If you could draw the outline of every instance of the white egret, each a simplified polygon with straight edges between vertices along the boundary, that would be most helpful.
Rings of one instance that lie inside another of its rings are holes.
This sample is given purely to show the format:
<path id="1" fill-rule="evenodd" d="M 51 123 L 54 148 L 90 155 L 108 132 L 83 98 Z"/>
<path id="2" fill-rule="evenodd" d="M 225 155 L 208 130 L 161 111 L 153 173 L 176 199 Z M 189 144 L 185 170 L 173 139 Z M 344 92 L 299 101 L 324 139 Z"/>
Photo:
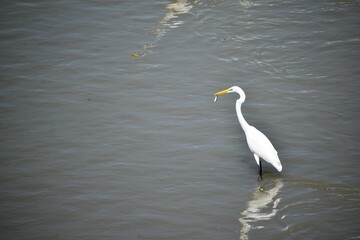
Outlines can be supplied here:
<path id="1" fill-rule="evenodd" d="M 282 171 L 282 165 L 278 156 L 277 152 L 268 138 L 264 134 L 254 127 L 248 124 L 244 118 L 241 111 L 241 106 L 245 101 L 246 97 L 245 93 L 239 86 L 234 86 L 219 92 L 215 93 L 215 101 L 219 95 L 225 94 L 233 92 L 237 93 L 241 96 L 236 102 L 236 111 L 240 125 L 245 133 L 247 142 L 250 149 L 253 154 L 256 161 L 259 167 L 259 174 L 262 179 L 262 166 L 260 158 L 271 164 L 280 172 Z"/>

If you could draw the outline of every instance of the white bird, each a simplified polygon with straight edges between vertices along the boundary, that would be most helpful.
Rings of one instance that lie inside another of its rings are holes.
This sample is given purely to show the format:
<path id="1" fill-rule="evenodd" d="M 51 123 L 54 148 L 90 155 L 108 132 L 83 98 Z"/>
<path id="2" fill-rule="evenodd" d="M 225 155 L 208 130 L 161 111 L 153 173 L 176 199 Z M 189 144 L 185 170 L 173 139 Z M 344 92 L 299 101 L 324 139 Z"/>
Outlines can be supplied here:
<path id="1" fill-rule="evenodd" d="M 215 101 L 219 95 L 225 94 L 233 92 L 237 93 L 241 96 L 236 102 L 236 111 L 240 125 L 245 133 L 247 142 L 250 149 L 253 154 L 256 161 L 259 167 L 259 174 L 262 179 L 262 166 L 260 158 L 271 164 L 280 172 L 282 171 L 282 165 L 278 156 L 277 152 L 268 138 L 264 134 L 254 127 L 248 124 L 244 118 L 241 111 L 241 106 L 245 101 L 246 97 L 245 93 L 239 86 L 234 86 L 219 92 L 215 93 Z"/>

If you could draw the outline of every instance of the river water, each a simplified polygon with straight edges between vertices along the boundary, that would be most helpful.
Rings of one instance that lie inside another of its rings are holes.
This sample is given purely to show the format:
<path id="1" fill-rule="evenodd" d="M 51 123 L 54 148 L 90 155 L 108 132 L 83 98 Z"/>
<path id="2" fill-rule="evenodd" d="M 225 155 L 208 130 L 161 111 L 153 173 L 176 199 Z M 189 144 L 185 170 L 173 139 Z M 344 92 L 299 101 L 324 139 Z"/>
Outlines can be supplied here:
<path id="1" fill-rule="evenodd" d="M 0 219 L 1 239 L 296 239 L 360 239 L 360 149 L 359 107 L 360 71 L 360 1 L 261 0 L 253 1 L 198 0 L 192 1 L 41 1 L 5 1 L 1 3 L 0 54 L 0 205 Z M 284 169 L 280 174 L 269 164 L 263 164 L 264 180 L 258 178 L 258 170 L 235 113 L 236 94 L 221 95 L 217 102 L 213 103 L 213 93 L 238 84 L 248 95 L 242 109 L 246 119 L 269 137 L 278 152 Z"/>

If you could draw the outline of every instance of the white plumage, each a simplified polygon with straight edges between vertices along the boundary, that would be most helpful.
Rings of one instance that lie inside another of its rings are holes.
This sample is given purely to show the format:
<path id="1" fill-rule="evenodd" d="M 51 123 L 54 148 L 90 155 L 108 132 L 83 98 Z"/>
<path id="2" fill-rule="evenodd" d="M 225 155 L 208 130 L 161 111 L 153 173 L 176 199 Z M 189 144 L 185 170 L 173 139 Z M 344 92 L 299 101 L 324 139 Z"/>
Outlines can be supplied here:
<path id="1" fill-rule="evenodd" d="M 216 93 L 215 94 L 216 97 L 220 95 L 232 92 L 239 93 L 240 97 L 236 102 L 236 110 L 237 114 L 240 124 L 245 132 L 246 138 L 249 148 L 254 155 L 256 162 L 259 166 L 259 173 L 262 178 L 262 170 L 261 159 L 262 159 L 271 164 L 280 172 L 282 171 L 282 165 L 278 156 L 277 152 L 268 138 L 264 134 L 254 127 L 248 124 L 244 118 L 242 114 L 241 107 L 243 102 L 245 102 L 246 96 L 244 92 L 241 88 L 237 86 L 232 87 Z"/>

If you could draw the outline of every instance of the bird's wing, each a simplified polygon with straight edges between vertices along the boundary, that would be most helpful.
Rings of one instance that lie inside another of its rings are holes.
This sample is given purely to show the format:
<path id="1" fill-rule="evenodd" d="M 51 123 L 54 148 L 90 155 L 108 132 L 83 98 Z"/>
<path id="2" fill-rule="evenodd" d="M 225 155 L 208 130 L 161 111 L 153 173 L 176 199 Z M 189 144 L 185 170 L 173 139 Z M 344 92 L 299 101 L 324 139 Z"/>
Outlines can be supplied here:
<path id="1" fill-rule="evenodd" d="M 255 127 L 251 126 L 246 132 L 246 136 L 249 147 L 251 150 L 259 155 L 263 152 L 272 152 L 277 153 L 277 152 L 268 138 L 261 132 L 257 129 Z"/>
<path id="2" fill-rule="evenodd" d="M 252 152 L 256 154 L 261 158 L 270 163 L 276 168 L 280 171 L 281 171 L 282 167 L 276 151 L 269 139 L 261 132 L 254 127 L 251 126 L 246 132 L 246 136 L 249 147 Z"/>

